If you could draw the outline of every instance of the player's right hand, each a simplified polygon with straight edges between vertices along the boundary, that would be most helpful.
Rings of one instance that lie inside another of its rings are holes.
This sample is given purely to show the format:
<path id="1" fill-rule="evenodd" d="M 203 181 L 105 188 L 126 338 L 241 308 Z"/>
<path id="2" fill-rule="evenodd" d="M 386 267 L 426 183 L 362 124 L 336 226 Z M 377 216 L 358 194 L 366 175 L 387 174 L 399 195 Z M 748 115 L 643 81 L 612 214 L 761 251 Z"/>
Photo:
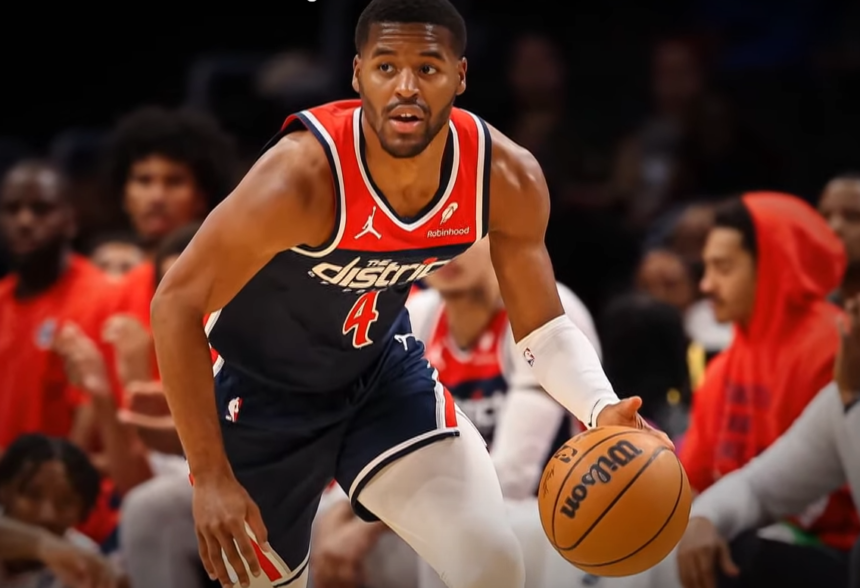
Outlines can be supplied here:
<path id="1" fill-rule="evenodd" d="M 201 560 L 211 579 L 219 581 L 225 588 L 231 588 L 233 584 L 224 561 L 224 556 L 236 573 L 240 585 L 246 587 L 250 585 L 249 573 L 255 577 L 261 575 L 261 567 L 255 552 L 251 537 L 246 529 L 246 522 L 262 550 L 269 551 L 267 532 L 259 509 L 247 492 L 232 475 L 225 474 L 213 477 L 194 477 L 193 510 Z"/>
<path id="2" fill-rule="evenodd" d="M 717 565 L 726 576 L 735 577 L 741 572 L 732 559 L 729 546 L 710 520 L 700 517 L 690 518 L 687 529 L 679 544 L 677 552 L 678 569 L 681 583 L 684 588 L 717 588 Z"/>

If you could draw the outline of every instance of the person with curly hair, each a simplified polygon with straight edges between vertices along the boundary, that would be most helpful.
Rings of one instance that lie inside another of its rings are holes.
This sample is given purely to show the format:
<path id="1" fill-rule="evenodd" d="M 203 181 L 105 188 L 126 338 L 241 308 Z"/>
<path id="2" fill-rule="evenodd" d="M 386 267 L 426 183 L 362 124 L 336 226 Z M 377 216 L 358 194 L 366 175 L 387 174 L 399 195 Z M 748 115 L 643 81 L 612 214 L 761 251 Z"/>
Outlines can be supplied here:
<path id="1" fill-rule="evenodd" d="M 233 141 L 209 116 L 186 110 L 171 110 L 158 107 L 145 107 L 129 114 L 118 122 L 108 141 L 105 157 L 105 180 L 109 193 L 121 201 L 132 228 L 150 259 L 128 273 L 121 287 L 119 310 L 134 317 L 148 328 L 149 322 L 149 304 L 155 290 L 155 267 L 151 260 L 160 242 L 165 236 L 190 223 L 201 220 L 233 189 L 238 159 Z"/>

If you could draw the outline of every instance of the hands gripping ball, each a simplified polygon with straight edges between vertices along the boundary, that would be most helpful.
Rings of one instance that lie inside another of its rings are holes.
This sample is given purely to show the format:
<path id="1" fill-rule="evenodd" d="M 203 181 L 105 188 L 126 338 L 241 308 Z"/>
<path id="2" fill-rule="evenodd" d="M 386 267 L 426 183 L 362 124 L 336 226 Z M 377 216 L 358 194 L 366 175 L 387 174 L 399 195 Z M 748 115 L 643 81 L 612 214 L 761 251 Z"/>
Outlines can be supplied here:
<path id="1" fill-rule="evenodd" d="M 666 557 L 680 540 L 687 526 L 692 498 L 690 486 L 685 471 L 675 454 L 654 436 L 643 431 L 624 427 L 599 427 L 574 437 L 555 453 L 543 473 L 539 490 L 539 510 L 544 531 L 555 548 L 565 559 L 583 571 L 599 576 L 615 577 L 637 574 L 654 566 Z"/>

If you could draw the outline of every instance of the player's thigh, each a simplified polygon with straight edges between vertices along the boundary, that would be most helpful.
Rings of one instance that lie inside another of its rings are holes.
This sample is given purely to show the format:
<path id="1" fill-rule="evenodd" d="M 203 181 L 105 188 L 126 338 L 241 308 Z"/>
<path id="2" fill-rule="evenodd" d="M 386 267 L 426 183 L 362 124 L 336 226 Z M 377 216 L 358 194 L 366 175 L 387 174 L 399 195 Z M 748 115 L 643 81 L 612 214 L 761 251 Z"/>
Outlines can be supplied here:
<path id="1" fill-rule="evenodd" d="M 358 515 L 368 521 L 377 520 L 355 500 L 365 486 L 379 472 L 391 463 L 423 447 L 459 434 L 460 425 L 454 401 L 438 380 L 438 375 L 424 357 L 424 345 L 412 336 L 406 337 L 411 329 L 406 315 L 400 326 L 403 334 L 381 344 L 386 346 L 381 358 L 367 384 L 367 391 L 360 399 L 346 431 L 337 466 L 337 481 L 348 494 Z"/>
<path id="2" fill-rule="evenodd" d="M 264 388 L 223 367 L 216 378 L 216 395 L 218 408 L 222 415 L 221 426 L 226 454 L 236 477 L 258 506 L 267 529 L 269 542 L 277 555 L 270 564 L 263 562 L 264 569 L 276 585 L 300 574 L 307 565 L 312 523 L 323 491 L 334 476 L 337 456 L 346 422 L 326 406 L 332 399 L 302 397 Z"/>

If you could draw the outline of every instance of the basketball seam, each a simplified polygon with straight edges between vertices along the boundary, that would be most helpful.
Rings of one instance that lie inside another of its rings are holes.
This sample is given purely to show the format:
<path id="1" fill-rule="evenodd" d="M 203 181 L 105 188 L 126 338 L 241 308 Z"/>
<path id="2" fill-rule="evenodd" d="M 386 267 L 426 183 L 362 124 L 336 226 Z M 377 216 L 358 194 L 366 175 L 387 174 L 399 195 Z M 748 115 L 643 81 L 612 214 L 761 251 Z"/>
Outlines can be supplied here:
<path id="1" fill-rule="evenodd" d="M 685 484 L 685 474 L 679 460 L 677 464 L 681 474 L 681 478 L 677 494 L 673 508 L 669 515 L 660 528 L 653 537 L 632 552 L 622 558 L 604 563 L 592 564 L 582 563 L 569 560 L 573 565 L 590 568 L 597 568 L 615 564 L 623 561 L 632 557 L 644 549 L 659 537 L 662 532 L 671 521 L 678 508 L 683 492 Z M 661 449 L 658 453 L 663 451 L 667 449 Z"/>
<path id="2" fill-rule="evenodd" d="M 607 442 L 619 436 L 626 435 L 633 433 L 639 433 L 639 431 L 622 431 L 606 437 L 585 451 L 573 464 L 569 466 L 568 470 L 559 486 L 559 490 L 554 501 L 552 511 L 553 515 L 551 519 L 552 523 L 551 530 L 553 544 L 558 550 L 556 538 L 556 518 L 554 514 L 558 506 L 558 504 L 562 496 L 565 485 L 569 478 L 573 473 L 576 467 L 592 452 Z"/>
<path id="3" fill-rule="evenodd" d="M 644 472 L 666 448 L 658 448 L 648 459 L 638 471 L 631 478 L 624 487 L 607 506 L 604 510 L 595 520 L 591 525 L 573 545 L 562 550 L 567 551 L 572 550 L 580 545 L 600 522 L 638 479 Z"/>

